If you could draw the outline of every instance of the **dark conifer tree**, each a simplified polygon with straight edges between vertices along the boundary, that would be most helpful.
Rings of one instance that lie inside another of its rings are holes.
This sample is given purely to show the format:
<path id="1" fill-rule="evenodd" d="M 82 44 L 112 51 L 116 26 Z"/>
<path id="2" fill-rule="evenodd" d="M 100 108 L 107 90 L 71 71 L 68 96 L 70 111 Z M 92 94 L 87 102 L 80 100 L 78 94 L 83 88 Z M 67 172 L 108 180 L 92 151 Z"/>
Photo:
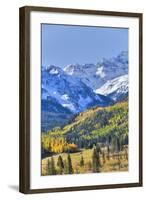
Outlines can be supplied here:
<path id="1" fill-rule="evenodd" d="M 94 146 L 93 150 L 92 161 L 92 168 L 93 172 L 100 172 L 100 155 L 98 151 L 97 153 L 97 150 Z"/>
<path id="2" fill-rule="evenodd" d="M 63 173 L 64 165 L 63 161 L 61 156 L 59 155 L 57 163 L 57 165 L 59 168 L 59 174 L 62 174 Z"/>
<path id="3" fill-rule="evenodd" d="M 84 165 L 84 160 L 83 156 L 81 156 L 80 165 L 82 168 Z"/>
<path id="4" fill-rule="evenodd" d="M 121 139 L 118 137 L 116 138 L 117 140 L 116 144 L 117 142 L 117 149 L 116 147 L 117 152 L 120 152 L 121 150 Z"/>
<path id="5" fill-rule="evenodd" d="M 108 144 L 107 149 L 107 159 L 110 160 L 110 148 Z"/>
<path id="6" fill-rule="evenodd" d="M 105 152 L 103 150 L 102 155 L 103 164 L 105 164 L 106 160 L 105 156 Z"/>
<path id="7" fill-rule="evenodd" d="M 73 170 L 71 158 L 69 153 L 68 155 L 67 158 L 67 174 L 73 174 Z"/>

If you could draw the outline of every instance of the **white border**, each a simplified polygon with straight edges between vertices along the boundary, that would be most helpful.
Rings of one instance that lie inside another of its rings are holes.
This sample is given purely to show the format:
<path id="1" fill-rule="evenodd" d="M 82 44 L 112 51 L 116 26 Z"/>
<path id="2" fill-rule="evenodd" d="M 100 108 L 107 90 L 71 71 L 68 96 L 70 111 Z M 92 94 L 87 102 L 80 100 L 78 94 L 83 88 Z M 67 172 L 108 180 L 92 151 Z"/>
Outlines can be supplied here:
<path id="1" fill-rule="evenodd" d="M 30 189 L 55 188 L 61 187 L 65 187 L 97 185 L 115 184 L 130 183 L 135 183 L 139 181 L 139 116 L 138 117 L 139 109 L 139 66 L 139 22 L 138 18 L 123 17 L 86 15 L 74 14 L 52 13 L 47 12 L 47 13 L 33 11 L 31 14 L 31 23 L 30 27 L 31 33 L 31 51 L 30 49 L 31 55 L 31 70 L 31 111 L 30 148 Z M 130 140 L 129 149 L 129 171 L 127 172 L 106 173 L 94 174 L 71 175 L 41 176 L 40 171 L 41 173 L 40 165 L 41 159 L 40 157 L 41 153 L 40 138 L 41 122 L 40 115 L 41 117 L 40 109 L 41 101 L 40 94 L 41 89 L 40 64 L 40 43 L 40 23 L 68 24 L 77 25 L 84 25 L 118 27 L 122 27 L 129 28 L 129 95 L 129 142 Z"/>

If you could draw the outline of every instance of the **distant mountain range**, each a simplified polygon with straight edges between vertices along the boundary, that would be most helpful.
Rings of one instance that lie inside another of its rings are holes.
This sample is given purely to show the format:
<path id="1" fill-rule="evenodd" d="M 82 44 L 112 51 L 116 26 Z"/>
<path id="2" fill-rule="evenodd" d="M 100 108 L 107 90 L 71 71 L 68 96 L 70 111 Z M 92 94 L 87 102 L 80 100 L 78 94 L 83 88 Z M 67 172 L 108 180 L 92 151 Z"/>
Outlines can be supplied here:
<path id="1" fill-rule="evenodd" d="M 88 86 L 94 90 L 98 89 L 100 87 L 107 82 L 107 81 L 123 75 L 128 74 L 128 53 L 127 51 L 123 51 L 116 57 L 109 59 L 104 59 L 96 64 L 90 64 L 78 65 L 80 64 L 73 65 L 69 65 L 64 68 L 64 71 L 68 74 L 74 77 L 80 78 L 84 84 L 85 83 Z"/>
<path id="2" fill-rule="evenodd" d="M 112 105 L 117 102 L 123 100 L 128 97 L 128 52 L 121 52 L 117 57 L 109 59 L 104 59 L 96 64 L 87 64 L 81 65 L 77 64 L 73 65 L 68 65 L 63 69 L 57 66 L 52 65 L 46 66 L 42 66 L 42 75 L 41 73 L 42 82 L 42 131 L 46 131 L 54 127 L 49 121 L 49 119 L 54 120 L 52 124 L 55 124 L 57 118 L 57 126 L 63 125 L 69 121 L 71 117 L 80 112 L 84 111 L 89 108 L 96 106 L 102 107 Z M 63 119 L 57 117 L 65 116 Z M 60 125 L 59 121 L 63 121 Z"/>
<path id="3" fill-rule="evenodd" d="M 75 113 L 77 113 L 86 109 L 89 107 L 97 105 L 104 106 L 106 106 L 112 103 L 111 99 L 100 94 L 100 95 L 96 94 L 93 90 L 92 88 L 91 88 L 87 85 L 79 78 L 73 76 L 66 73 L 60 68 L 52 65 L 42 69 L 42 100 L 46 100 L 51 97 L 55 99 L 55 101 L 65 108 L 67 108 L 71 111 Z"/>

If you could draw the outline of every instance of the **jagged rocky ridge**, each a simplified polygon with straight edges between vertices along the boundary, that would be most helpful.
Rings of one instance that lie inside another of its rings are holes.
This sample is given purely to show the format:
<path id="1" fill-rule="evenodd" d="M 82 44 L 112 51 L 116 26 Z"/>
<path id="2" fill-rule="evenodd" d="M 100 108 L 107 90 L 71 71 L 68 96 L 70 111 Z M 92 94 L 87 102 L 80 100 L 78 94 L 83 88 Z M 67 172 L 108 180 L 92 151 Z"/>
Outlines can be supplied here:
<path id="1" fill-rule="evenodd" d="M 42 104 L 42 130 L 45 131 L 51 129 L 54 125 L 59 126 L 63 125 L 69 121 L 74 115 L 94 106 L 109 106 L 128 97 L 128 52 L 121 52 L 117 57 L 109 59 L 104 59 L 96 64 L 87 64 L 81 65 L 77 64 L 73 65 L 68 65 L 63 69 L 59 67 L 52 65 L 42 67 Z"/>

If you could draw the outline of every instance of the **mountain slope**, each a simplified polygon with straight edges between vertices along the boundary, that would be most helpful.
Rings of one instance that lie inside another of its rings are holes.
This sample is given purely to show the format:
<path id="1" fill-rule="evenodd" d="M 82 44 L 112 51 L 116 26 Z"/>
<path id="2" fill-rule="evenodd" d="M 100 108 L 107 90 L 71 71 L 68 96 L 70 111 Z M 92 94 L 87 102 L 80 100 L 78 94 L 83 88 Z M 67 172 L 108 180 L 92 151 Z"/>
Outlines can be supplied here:
<path id="1" fill-rule="evenodd" d="M 53 128 L 58 126 L 62 126 L 66 125 L 73 116 L 73 113 L 67 108 L 65 108 L 58 103 L 57 100 L 52 97 L 48 97 L 47 99 L 42 99 L 41 102 L 41 128 L 42 132 L 48 131 L 49 130 Z"/>
<path id="2" fill-rule="evenodd" d="M 109 104 L 113 103 L 111 99 L 107 97 L 105 97 L 101 95 L 95 94 L 91 88 L 90 88 L 78 78 L 72 76 L 65 73 L 61 68 L 54 66 L 50 65 L 52 66 L 47 66 L 46 68 L 42 67 L 42 100 L 44 100 L 48 98 L 48 97 L 52 97 L 54 99 L 63 107 L 69 109 L 72 113 L 77 113 L 86 109 L 92 106 L 98 105 L 103 106 L 109 105 Z"/>
<path id="3" fill-rule="evenodd" d="M 128 89 L 129 91 L 128 84 L 128 75 L 125 75 L 118 77 L 108 81 L 100 88 L 94 91 L 99 94 L 101 94 L 107 96 L 111 98 L 115 101 L 120 101 L 124 99 L 128 96 Z"/>
<path id="4" fill-rule="evenodd" d="M 62 136 L 66 138 L 68 142 L 77 144 L 80 148 L 85 147 L 91 147 L 98 142 L 105 144 L 107 143 L 111 143 L 111 138 L 115 137 L 119 137 L 123 143 L 123 144 L 127 144 L 128 142 L 128 102 L 121 102 L 123 103 L 118 103 L 112 106 L 107 107 L 103 108 L 101 107 L 97 107 L 93 108 L 81 113 L 75 118 L 67 125 L 62 128 L 53 129 L 47 133 L 49 135 L 47 136 L 56 137 L 62 137 Z"/>

